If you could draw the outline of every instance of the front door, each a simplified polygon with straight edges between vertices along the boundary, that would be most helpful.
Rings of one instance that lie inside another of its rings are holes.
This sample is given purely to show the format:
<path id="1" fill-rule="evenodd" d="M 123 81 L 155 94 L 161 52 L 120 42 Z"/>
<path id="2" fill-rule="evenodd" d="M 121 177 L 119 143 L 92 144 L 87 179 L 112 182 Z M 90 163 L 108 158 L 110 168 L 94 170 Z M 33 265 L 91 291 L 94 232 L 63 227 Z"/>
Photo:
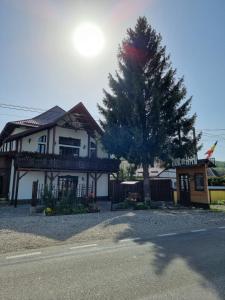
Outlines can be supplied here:
<path id="1" fill-rule="evenodd" d="M 180 174 L 179 176 L 180 194 L 180 200 L 181 204 L 186 205 L 190 205 L 190 176 L 187 174 Z"/>
<path id="2" fill-rule="evenodd" d="M 4 196 L 3 195 L 3 177 L 4 176 L 0 175 L 0 197 Z"/>
<path id="3" fill-rule="evenodd" d="M 0 169 L 0 198 L 8 198 L 9 188 L 9 174 L 8 170 L 1 171 Z"/>
<path id="4" fill-rule="evenodd" d="M 60 198 L 66 193 L 70 192 L 74 193 L 75 196 L 77 192 L 78 178 L 78 176 L 59 176 L 58 178 L 58 182 L 59 198 Z"/>

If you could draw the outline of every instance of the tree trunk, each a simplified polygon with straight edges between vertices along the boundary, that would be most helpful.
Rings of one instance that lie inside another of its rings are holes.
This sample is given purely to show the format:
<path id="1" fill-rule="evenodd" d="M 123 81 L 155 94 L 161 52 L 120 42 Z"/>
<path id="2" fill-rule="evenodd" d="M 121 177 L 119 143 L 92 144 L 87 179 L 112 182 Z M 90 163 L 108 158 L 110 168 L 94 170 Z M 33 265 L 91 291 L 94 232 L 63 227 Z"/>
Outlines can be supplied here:
<path id="1" fill-rule="evenodd" d="M 150 190 L 149 175 L 149 164 L 143 164 L 143 172 L 144 182 L 143 186 L 144 198 L 145 204 L 150 204 L 151 198 Z"/>

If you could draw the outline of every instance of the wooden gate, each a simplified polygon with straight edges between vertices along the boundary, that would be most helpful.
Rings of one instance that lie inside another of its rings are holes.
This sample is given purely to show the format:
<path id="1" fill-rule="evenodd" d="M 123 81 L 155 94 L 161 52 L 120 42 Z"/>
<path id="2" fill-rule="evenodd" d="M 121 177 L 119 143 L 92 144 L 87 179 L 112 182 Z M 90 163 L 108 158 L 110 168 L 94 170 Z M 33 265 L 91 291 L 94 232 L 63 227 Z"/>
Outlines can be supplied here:
<path id="1" fill-rule="evenodd" d="M 136 184 L 130 185 L 132 184 L 121 184 L 121 182 L 117 181 L 110 181 L 109 192 L 110 198 L 113 203 L 124 201 L 126 197 L 127 197 L 129 193 L 137 193 L 141 195 L 142 201 L 143 199 L 143 181 L 140 181 Z M 173 200 L 173 194 L 172 183 L 170 179 L 164 179 L 160 180 L 150 180 L 151 197 L 152 201 L 163 201 L 172 202 Z"/>
<path id="2" fill-rule="evenodd" d="M 172 202 L 173 200 L 173 196 L 172 183 L 170 179 L 165 179 L 161 180 L 150 180 L 151 198 L 152 201 L 163 201 Z"/>

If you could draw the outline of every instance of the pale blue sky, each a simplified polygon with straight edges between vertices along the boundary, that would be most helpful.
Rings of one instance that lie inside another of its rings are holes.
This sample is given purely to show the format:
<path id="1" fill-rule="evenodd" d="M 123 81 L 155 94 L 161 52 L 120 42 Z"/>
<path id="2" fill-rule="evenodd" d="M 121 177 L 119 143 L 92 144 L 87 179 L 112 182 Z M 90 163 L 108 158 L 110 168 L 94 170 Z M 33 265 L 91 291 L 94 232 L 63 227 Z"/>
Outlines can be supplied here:
<path id="1" fill-rule="evenodd" d="M 225 0 L 131 0 L 115 1 L 37 0 L 0 0 L 0 103 L 23 105 L 47 109 L 57 104 L 65 109 L 69 109 L 79 101 L 83 101 L 95 118 L 99 118 L 96 104 L 101 102 L 103 94 L 102 89 L 107 87 L 107 76 L 109 72 L 113 73 L 117 67 L 116 55 L 118 46 L 125 34 L 127 27 L 135 25 L 136 20 L 139 15 L 145 15 L 154 28 L 163 35 L 163 43 L 167 45 L 167 52 L 171 54 L 173 66 L 177 68 L 179 77 L 184 75 L 189 96 L 193 94 L 192 111 L 198 113 L 197 129 L 225 129 Z M 80 56 L 75 52 L 72 41 L 72 35 L 77 25 L 83 21 L 91 21 L 101 27 L 106 39 L 106 44 L 103 53 L 94 59 L 87 59 Z M 225 131 L 204 131 L 203 142 L 204 146 L 200 156 L 217 138 L 219 141 L 215 154 L 217 159 L 225 160 Z M 17 111 L 0 108 L 0 129 L 8 121 L 34 116 L 33 113 Z"/>

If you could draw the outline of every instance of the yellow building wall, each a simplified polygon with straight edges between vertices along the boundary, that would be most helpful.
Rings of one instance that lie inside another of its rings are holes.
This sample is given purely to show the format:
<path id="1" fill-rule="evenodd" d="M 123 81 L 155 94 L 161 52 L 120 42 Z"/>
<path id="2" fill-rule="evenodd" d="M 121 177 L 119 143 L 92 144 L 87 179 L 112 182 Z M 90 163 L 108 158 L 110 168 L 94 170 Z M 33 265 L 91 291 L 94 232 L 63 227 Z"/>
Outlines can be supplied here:
<path id="1" fill-rule="evenodd" d="M 210 198 L 211 201 L 224 200 L 225 200 L 225 190 L 209 190 Z"/>
<path id="2" fill-rule="evenodd" d="M 225 190 L 209 190 L 210 199 L 210 203 L 212 201 L 225 200 Z M 174 202 L 176 205 L 178 201 L 177 196 L 177 191 L 172 192 L 174 193 Z"/>
<path id="3" fill-rule="evenodd" d="M 173 191 L 173 194 L 174 198 L 173 196 L 174 202 L 174 204 L 177 204 L 177 191 Z"/>

